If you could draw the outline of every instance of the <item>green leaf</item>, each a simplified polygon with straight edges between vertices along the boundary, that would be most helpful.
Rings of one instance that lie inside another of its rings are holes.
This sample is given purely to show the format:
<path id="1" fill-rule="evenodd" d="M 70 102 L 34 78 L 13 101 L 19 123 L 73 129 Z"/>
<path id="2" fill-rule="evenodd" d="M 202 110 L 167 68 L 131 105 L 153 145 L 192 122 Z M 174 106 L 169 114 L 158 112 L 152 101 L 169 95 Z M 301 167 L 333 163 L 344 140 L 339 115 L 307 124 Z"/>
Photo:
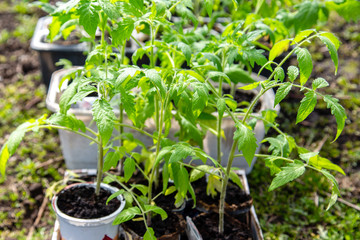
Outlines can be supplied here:
<path id="1" fill-rule="evenodd" d="M 218 71 L 221 72 L 223 71 L 219 57 L 214 54 L 205 52 L 206 53 L 202 53 L 203 57 L 207 59 L 215 65 L 213 66 L 216 66 Z"/>
<path id="2" fill-rule="evenodd" d="M 291 163 L 282 168 L 282 171 L 276 174 L 276 176 L 273 180 L 269 188 L 269 191 L 271 191 L 301 176 L 305 171 L 305 167 L 303 163 L 299 162 L 293 162 L 295 163 Z"/>
<path id="3" fill-rule="evenodd" d="M 261 112 L 262 116 L 266 121 L 264 121 L 265 133 L 267 133 L 270 128 L 273 124 L 275 124 L 276 117 L 278 116 L 276 110 L 268 109 L 269 110 L 264 110 Z"/>
<path id="4" fill-rule="evenodd" d="M 352 21 L 357 22 L 360 18 L 360 14 L 356 14 L 360 12 L 360 2 L 357 0 L 348 0 L 346 1 L 327 1 L 325 2 L 325 6 L 331 10 L 334 10 L 342 17 L 347 21 Z"/>
<path id="5" fill-rule="evenodd" d="M 133 31 L 135 27 L 134 22 L 134 20 L 130 18 L 123 18 L 121 22 L 117 22 L 117 26 L 110 32 L 112 39 L 112 43 L 113 41 L 114 45 L 122 45 L 124 41 L 129 40 Z"/>
<path id="6" fill-rule="evenodd" d="M 190 65 L 190 63 L 192 52 L 190 46 L 182 42 L 179 42 L 177 45 L 181 51 L 184 55 L 188 65 Z"/>
<path id="7" fill-rule="evenodd" d="M 341 174 L 346 175 L 344 171 L 337 165 L 333 163 L 329 160 L 325 158 L 321 157 L 317 155 L 316 156 L 310 157 L 309 160 L 309 164 L 315 167 L 320 169 L 324 168 L 330 170 L 334 170 L 341 173 Z"/>
<path id="8" fill-rule="evenodd" d="M 270 146 L 268 150 L 268 151 L 273 153 L 271 154 L 277 156 L 288 157 L 290 153 L 290 151 L 289 144 L 287 138 L 283 135 L 279 135 L 275 138 L 270 137 L 263 140 L 262 142 L 264 142 L 268 141 L 270 144 Z"/>
<path id="9" fill-rule="evenodd" d="M 144 1 L 142 0 L 132 0 L 128 2 L 135 8 L 141 11 L 142 12 L 143 12 L 145 7 L 144 5 Z"/>
<path id="10" fill-rule="evenodd" d="M 148 192 L 149 189 L 147 188 L 149 187 L 141 184 L 132 184 L 131 187 L 134 188 L 135 188 L 141 192 L 143 196 L 144 195 L 145 196 Z"/>
<path id="11" fill-rule="evenodd" d="M 208 78 L 209 78 L 215 81 L 219 81 L 219 78 L 222 78 L 227 81 L 228 84 L 231 84 L 231 80 L 228 76 L 228 75 L 222 72 L 214 71 L 209 71 L 207 74 Z"/>
<path id="12" fill-rule="evenodd" d="M 314 91 L 310 91 L 306 93 L 305 92 L 305 96 L 301 101 L 300 107 L 299 107 L 297 115 L 296 124 L 306 119 L 309 114 L 313 111 L 316 105 L 317 101 L 317 96 L 315 92 Z"/>
<path id="13" fill-rule="evenodd" d="M 121 213 L 120 214 L 116 216 L 115 220 L 113 221 L 113 225 L 118 225 L 124 222 L 128 221 L 132 219 L 137 215 L 141 215 L 141 212 L 139 208 L 137 207 L 131 207 L 121 211 Z"/>
<path id="14" fill-rule="evenodd" d="M 160 215 L 162 220 L 164 221 L 168 216 L 166 212 L 161 208 L 157 206 L 149 205 L 144 205 L 145 211 L 148 212 L 152 212 L 156 213 Z"/>
<path id="15" fill-rule="evenodd" d="M 60 108 L 60 113 L 65 114 L 67 113 L 71 106 L 70 102 L 73 97 L 77 92 L 78 84 L 79 86 L 79 81 L 78 81 L 75 79 L 72 83 L 68 85 L 66 89 L 62 94 L 60 98 L 59 106 Z"/>
<path id="16" fill-rule="evenodd" d="M 303 40 L 309 36 L 313 33 L 316 32 L 314 29 L 310 29 L 308 30 L 304 30 L 297 34 L 294 39 L 293 42 L 299 43 Z"/>
<path id="17" fill-rule="evenodd" d="M 177 119 L 178 120 L 181 127 L 181 133 L 185 135 L 182 137 L 189 139 L 193 139 L 198 144 L 202 147 L 203 141 L 203 136 L 202 132 L 198 128 L 195 123 L 194 123 L 190 121 L 186 118 L 184 116 L 180 115 Z"/>
<path id="18" fill-rule="evenodd" d="M 174 183 L 177 189 L 178 189 L 178 193 L 183 197 L 185 197 L 188 189 L 189 183 L 189 178 L 187 170 L 177 162 L 175 162 L 171 164 L 171 168 L 173 173 L 173 177 Z"/>
<path id="19" fill-rule="evenodd" d="M 254 49 L 246 50 L 248 49 L 243 49 L 242 51 L 243 57 L 245 60 L 245 61 L 249 62 L 252 68 L 254 68 L 255 63 L 260 66 L 262 66 L 266 64 L 267 60 L 265 56 L 263 54 L 264 51 L 262 50 Z"/>
<path id="20" fill-rule="evenodd" d="M 307 153 L 302 153 L 299 155 L 301 159 L 305 161 L 308 164 L 309 163 L 311 158 L 318 156 L 319 153 L 317 152 L 305 152 Z"/>
<path id="21" fill-rule="evenodd" d="M 280 56 L 282 53 L 288 50 L 289 46 L 291 40 L 289 39 L 284 39 L 286 40 L 282 40 L 276 43 L 275 44 L 270 51 L 269 57 L 269 61 L 273 61 L 276 57 Z"/>
<path id="22" fill-rule="evenodd" d="M 135 171 L 135 160 L 132 158 L 126 158 L 126 160 L 124 162 L 124 177 L 126 182 L 130 179 Z"/>
<path id="23" fill-rule="evenodd" d="M 123 189 L 120 190 L 114 193 L 107 199 L 106 204 L 108 204 L 112 199 L 116 198 L 120 195 L 124 193 L 126 191 Z"/>
<path id="24" fill-rule="evenodd" d="M 153 228 L 149 227 L 148 227 L 146 232 L 143 237 L 144 240 L 156 240 L 156 239 Z"/>
<path id="25" fill-rule="evenodd" d="M 119 152 L 108 152 L 104 160 L 103 172 L 107 172 L 112 167 L 116 167 L 118 163 L 119 159 L 120 161 L 121 156 Z"/>
<path id="26" fill-rule="evenodd" d="M 167 196 L 175 192 L 176 191 L 176 187 L 175 186 L 171 186 L 167 189 L 166 190 L 164 194 L 166 196 Z"/>
<path id="27" fill-rule="evenodd" d="M 289 66 L 287 72 L 289 78 L 292 83 L 298 76 L 299 74 L 299 69 L 295 66 Z"/>
<path id="28" fill-rule="evenodd" d="M 182 144 L 177 144 L 174 146 L 175 148 L 169 160 L 169 163 L 172 163 L 177 162 L 183 159 L 184 159 L 190 155 L 192 155 L 191 154 L 193 150 L 190 146 Z"/>
<path id="29" fill-rule="evenodd" d="M 235 111 L 237 107 L 237 102 L 234 100 L 230 98 L 225 98 L 225 101 L 228 107 L 233 111 Z"/>
<path id="30" fill-rule="evenodd" d="M 289 82 L 287 82 L 285 83 L 280 86 L 276 92 L 274 104 L 274 107 L 278 104 L 287 96 L 290 91 L 292 87 L 292 84 Z"/>
<path id="31" fill-rule="evenodd" d="M 234 140 L 238 140 L 238 150 L 242 152 L 246 160 L 250 167 L 255 154 L 257 146 L 257 141 L 252 130 L 247 126 L 244 124 L 239 122 L 234 126 L 236 126 L 236 130 L 234 134 Z"/>
<path id="32" fill-rule="evenodd" d="M 213 168 L 211 166 L 205 165 L 201 165 L 199 166 L 195 166 L 197 167 L 193 169 L 190 174 L 190 182 L 193 182 L 201 178 L 205 175 L 205 172 L 210 172 Z"/>
<path id="33" fill-rule="evenodd" d="M 90 36 L 94 38 L 95 37 L 95 33 L 99 22 L 99 14 L 95 7 L 91 1 L 81 1 L 81 5 L 79 7 L 79 13 L 80 15 L 79 20 L 79 24 L 83 26 L 85 30 Z"/>
<path id="34" fill-rule="evenodd" d="M 338 56 L 337 49 L 333 42 L 328 38 L 324 36 L 319 36 L 319 38 L 327 47 L 329 51 L 331 58 L 334 63 L 335 67 L 335 75 L 337 74 L 338 66 Z"/>
<path id="35" fill-rule="evenodd" d="M 127 82 L 128 84 L 129 79 L 133 78 L 134 77 L 140 72 L 139 70 L 141 69 L 133 67 L 127 67 L 129 68 L 125 68 L 120 71 L 119 70 L 120 74 L 118 77 L 115 82 L 115 86 L 118 90 L 121 86 L 122 85 L 126 85 Z M 125 88 L 125 86 L 122 87 Z"/>
<path id="36" fill-rule="evenodd" d="M 56 113 L 52 115 L 51 116 L 47 121 L 49 124 L 67 127 L 75 131 L 78 131 L 79 129 L 84 132 L 86 132 L 86 127 L 84 123 L 84 122 L 79 119 L 76 118 L 75 115 L 71 114 L 67 114 L 67 115 L 60 113 Z"/>
<path id="37" fill-rule="evenodd" d="M 10 157 L 11 156 L 9 152 L 8 145 L 6 144 L 4 144 L 1 149 L 0 154 L 0 172 L 2 176 L 5 176 L 6 174 L 6 168 L 7 162 Z"/>
<path id="38" fill-rule="evenodd" d="M 138 59 L 141 59 L 146 52 L 147 48 L 145 47 L 142 48 L 137 48 L 135 52 L 134 52 L 132 56 L 132 60 L 133 64 L 135 64 L 136 66 Z"/>
<path id="39" fill-rule="evenodd" d="M 312 86 L 313 90 L 317 90 L 316 89 L 325 87 L 329 86 L 329 83 L 323 78 L 319 78 L 321 77 L 317 78 L 312 82 Z"/>
<path id="40" fill-rule="evenodd" d="M 145 76 L 156 86 L 162 98 L 164 98 L 166 94 L 166 88 L 163 83 L 160 74 L 154 69 L 152 69 L 145 72 Z"/>
<path id="41" fill-rule="evenodd" d="M 201 84 L 192 84 L 192 85 L 194 88 L 194 93 L 192 99 L 192 107 L 193 113 L 196 119 L 200 114 L 205 107 L 207 105 L 208 95 L 208 91 L 205 85 L 200 83 Z"/>
<path id="42" fill-rule="evenodd" d="M 314 24 L 315 25 L 318 19 L 319 6 L 319 2 L 315 1 L 305 1 L 305 2 L 300 3 L 298 12 L 295 14 L 294 19 L 295 32 L 298 32 L 299 30 L 311 28 Z"/>
<path id="43" fill-rule="evenodd" d="M 332 33 L 330 32 L 323 32 L 319 34 L 321 35 L 319 36 L 325 37 L 330 40 L 333 44 L 335 47 L 337 51 L 341 43 L 339 39 Z"/>
<path id="44" fill-rule="evenodd" d="M 214 0 L 205 0 L 205 6 L 208 16 L 211 17 L 212 15 L 213 8 L 214 2 Z"/>
<path id="45" fill-rule="evenodd" d="M 77 92 L 71 99 L 68 103 L 68 105 L 71 105 L 77 102 L 82 100 L 90 94 L 96 92 L 97 92 L 97 88 L 93 86 L 89 85 L 84 85 L 86 86 L 81 86 Z"/>
<path id="46" fill-rule="evenodd" d="M 333 190 L 336 194 L 340 195 L 339 185 L 338 185 L 337 181 L 333 175 L 326 170 L 322 169 L 321 172 L 331 183 L 333 186 Z"/>
<path id="47" fill-rule="evenodd" d="M 238 89 L 247 90 L 251 90 L 257 88 L 260 84 L 260 82 L 254 82 L 254 83 L 243 86 L 238 88 Z"/>
<path id="48" fill-rule="evenodd" d="M 237 175 L 234 171 L 230 171 L 230 179 L 238 186 L 242 189 L 244 189 L 243 184 L 242 186 L 241 180 L 238 174 Z"/>
<path id="49" fill-rule="evenodd" d="M 106 144 L 109 140 L 112 134 L 114 126 L 114 122 L 116 118 L 111 106 L 110 105 L 106 100 L 102 99 L 97 99 L 94 103 L 92 107 L 93 116 L 103 141 L 103 144 Z"/>
<path id="50" fill-rule="evenodd" d="M 283 68 L 279 67 L 277 67 L 274 69 L 275 73 L 274 78 L 277 82 L 279 80 L 281 82 L 284 80 L 285 76 L 285 74 Z"/>
<path id="51" fill-rule="evenodd" d="M 226 109 L 226 103 L 224 98 L 219 98 L 217 101 L 217 108 L 219 115 L 219 117 L 222 117 Z"/>
<path id="52" fill-rule="evenodd" d="M 155 161 L 154 166 L 155 168 L 161 160 L 168 154 L 171 153 L 172 149 L 172 146 L 169 146 L 162 148 L 159 153 Z"/>
<path id="53" fill-rule="evenodd" d="M 16 130 L 11 133 L 6 143 L 2 146 L 0 154 L 0 172 L 2 176 L 5 176 L 5 172 L 8 159 L 13 155 L 23 139 L 27 131 L 31 130 L 33 123 L 29 122 L 25 122 L 16 128 Z"/>
<path id="54" fill-rule="evenodd" d="M 98 0 L 100 6 L 108 17 L 113 20 L 116 20 L 122 16 L 116 7 L 112 2 L 113 1 L 107 0 Z"/>
<path id="55" fill-rule="evenodd" d="M 321 170 L 321 173 L 331 182 L 332 186 L 332 195 L 331 195 L 329 203 L 326 210 L 327 211 L 336 203 L 337 199 L 340 194 L 339 186 L 338 185 L 337 181 L 333 175 L 327 171 L 325 170 Z"/>
<path id="56" fill-rule="evenodd" d="M 338 102 L 339 100 L 329 95 L 325 95 L 323 98 L 323 99 L 327 104 L 327 108 L 330 108 L 331 110 L 332 115 L 334 115 L 337 123 L 337 133 L 335 139 L 332 141 L 335 141 L 340 135 L 345 125 L 345 121 L 347 118 L 345 110 Z"/>
<path id="57" fill-rule="evenodd" d="M 231 81 L 232 82 L 237 84 L 238 83 L 244 83 L 244 84 L 248 83 L 252 83 L 256 82 L 251 76 L 250 74 L 242 69 L 238 68 L 230 68 L 225 71 L 226 74 Z"/>
<path id="58" fill-rule="evenodd" d="M 120 91 L 120 99 L 126 113 L 129 119 L 135 124 L 136 122 L 136 110 L 134 102 L 135 102 L 135 96 L 131 94 L 132 93 L 121 88 Z"/>
<path id="59" fill-rule="evenodd" d="M 336 202 L 338 198 L 338 193 L 337 195 L 335 191 L 332 191 L 332 192 L 329 203 L 326 209 L 327 212 Z"/>
<path id="60" fill-rule="evenodd" d="M 302 48 L 298 48 L 295 52 L 297 55 L 297 59 L 299 64 L 300 74 L 300 83 L 302 86 L 306 83 L 310 76 L 312 72 L 313 67 L 311 55 L 307 49 Z"/>

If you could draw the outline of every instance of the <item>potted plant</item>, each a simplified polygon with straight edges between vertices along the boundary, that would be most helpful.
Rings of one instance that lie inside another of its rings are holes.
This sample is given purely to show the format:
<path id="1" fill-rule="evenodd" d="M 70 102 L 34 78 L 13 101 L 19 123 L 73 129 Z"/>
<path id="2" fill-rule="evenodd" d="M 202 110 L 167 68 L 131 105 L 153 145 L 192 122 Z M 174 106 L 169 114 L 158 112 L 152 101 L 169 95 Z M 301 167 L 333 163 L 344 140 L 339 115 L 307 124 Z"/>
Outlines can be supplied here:
<path id="1" fill-rule="evenodd" d="M 269 56 L 277 56 L 284 48 L 284 44 L 294 43 L 295 47 L 289 54 L 296 53 L 299 61 L 299 68 L 293 66 L 287 71 L 291 82 L 283 82 L 285 74 L 281 67 L 288 55 L 276 67 L 268 79 L 255 82 L 241 88 L 249 90 L 259 87 L 259 92 L 247 107 L 241 112 L 237 111 L 237 105 L 229 95 L 223 94 L 222 84 L 227 80 L 233 92 L 236 88 L 237 78 L 246 76 L 242 67 L 236 69 L 235 77 L 230 74 L 235 70 L 230 66 L 237 60 L 252 65 L 256 62 L 270 69 L 271 61 L 267 63 L 258 51 L 242 51 L 252 49 L 251 39 L 256 33 L 249 31 L 240 31 L 241 25 L 224 33 L 223 45 L 215 46 L 210 42 L 206 49 L 201 47 L 194 52 L 186 42 L 169 39 L 158 39 L 157 34 L 163 29 L 167 29 L 171 24 L 168 20 L 172 10 L 181 5 L 187 9 L 187 1 L 161 1 L 155 2 L 131 1 L 127 2 L 97 1 L 71 1 L 60 6 L 53 12 L 54 16 L 76 16 L 87 33 L 95 40 L 95 29 L 100 28 L 101 36 L 100 41 L 88 55 L 84 68 L 77 71 L 72 80 L 62 95 L 59 103 L 60 111 L 49 118 L 44 117 L 37 120 L 32 120 L 18 127 L 1 149 L 0 158 L 1 175 L 4 175 L 7 160 L 15 151 L 26 132 L 43 128 L 55 128 L 70 131 L 82 136 L 97 144 L 98 148 L 98 165 L 96 193 L 100 191 L 103 172 L 120 163 L 124 175 L 119 177 L 108 174 L 106 181 L 117 181 L 124 189 L 112 194 L 108 200 L 124 195 L 130 204 L 115 219 L 115 223 L 121 223 L 140 216 L 146 228 L 144 239 L 155 239 L 155 233 L 152 227 L 152 218 L 156 213 L 163 219 L 167 216 L 163 209 L 155 205 L 158 195 L 153 195 L 162 177 L 162 188 L 158 191 L 159 196 L 174 193 L 176 207 L 182 205 L 190 196 L 196 201 L 195 193 L 191 183 L 192 178 L 198 178 L 208 174 L 208 189 L 213 192 L 219 191 L 219 235 L 224 233 L 225 201 L 226 191 L 230 178 L 236 185 L 241 185 L 233 165 L 236 147 L 250 165 L 254 156 L 265 157 L 268 165 L 276 175 L 270 188 L 272 190 L 302 175 L 306 167 L 320 172 L 333 182 L 333 193 L 329 206 L 334 203 L 339 192 L 335 178 L 323 168 L 343 172 L 340 168 L 315 153 L 310 153 L 295 144 L 292 138 L 282 132 L 274 122 L 274 112 L 268 111 L 262 115 L 252 114 L 254 107 L 262 95 L 274 87 L 279 87 L 275 96 L 275 106 L 279 103 L 293 86 L 308 91 L 299 109 L 298 122 L 304 120 L 314 108 L 317 95 L 321 96 L 331 109 L 338 123 L 338 136 L 343 128 L 346 117 L 343 109 L 332 96 L 323 96 L 316 89 L 326 86 L 326 81 L 322 79 L 315 80 L 311 89 L 304 86 L 312 70 L 311 55 L 301 46 L 316 36 L 325 42 L 337 68 L 337 49 L 339 42 L 332 34 L 317 32 L 313 30 L 302 32 L 293 39 L 288 39 L 274 45 Z M 201 150 L 204 135 L 210 127 L 197 128 L 209 105 L 218 111 L 214 132 L 221 141 L 222 131 L 222 120 L 226 114 L 234 121 L 236 129 L 234 133 L 232 145 L 226 165 L 222 167 L 221 144 L 217 144 L 218 150 L 216 160 Z M 150 33 L 149 40 L 134 53 L 132 58 L 135 62 L 143 56 L 148 55 L 151 65 L 141 67 L 125 65 L 124 48 L 134 29 Z M 282 135 L 275 139 L 266 139 L 271 145 L 272 154 L 267 155 L 255 155 L 257 145 L 253 130 L 254 124 L 260 118 L 266 127 L 272 127 Z M 91 107 L 97 130 L 93 130 L 68 112 L 72 104 L 93 93 L 97 96 Z M 132 152 L 135 140 L 124 132 L 124 127 L 129 127 L 153 139 L 153 148 L 143 145 L 142 155 Z M 136 168 L 143 173 L 146 184 L 129 186 L 125 184 L 132 176 Z M 179 124 L 179 139 L 175 142 L 170 139 L 169 134 L 173 117 Z M 156 130 L 150 133 L 144 130 L 148 119 L 154 119 Z M 201 160 L 204 165 L 194 166 L 182 161 L 188 157 Z M 119 129 L 119 144 L 117 147 L 111 139 L 115 128 Z M 111 104 L 111 100 L 115 100 L 118 95 L 119 116 L 117 117 Z M 290 150 L 296 150 L 303 161 L 290 159 Z M 124 112 L 134 125 L 124 125 Z M 296 78 L 300 71 L 300 85 L 293 82 Z M 113 46 L 120 47 L 120 53 L 114 53 Z M 180 68 L 185 61 L 191 69 Z M 110 45 L 106 38 L 107 31 L 111 37 Z M 209 158 L 214 166 L 206 164 Z M 62 24 L 66 24 L 68 19 L 64 17 Z M 214 86 L 216 79 L 219 83 L 218 87 Z M 156 67 L 158 58 L 161 63 Z M 169 184 L 170 180 L 174 182 L 173 186 Z M 145 159 L 142 166 L 141 159 Z"/>
<path id="2" fill-rule="evenodd" d="M 317 90 L 329 85 L 324 78 L 314 79 L 310 88 L 306 86 L 311 74 L 313 65 L 310 54 L 307 49 L 302 47 L 307 43 L 315 38 L 320 39 L 326 46 L 334 63 L 336 73 L 338 65 L 337 50 L 340 42 L 334 35 L 328 32 L 318 32 L 314 30 L 305 30 L 296 35 L 295 38 L 286 39 L 275 44 L 270 52 L 270 58 L 268 62 L 263 64 L 263 68 L 270 65 L 275 65 L 275 68 L 267 80 L 251 83 L 241 89 L 252 90 L 260 85 L 261 89 L 248 107 L 240 114 L 236 114 L 236 106 L 230 101 L 228 95 L 223 96 L 220 87 L 216 89 L 210 81 L 210 77 L 218 76 L 221 84 L 221 79 L 229 78 L 223 73 L 224 65 L 220 65 L 222 59 L 230 54 L 220 53 L 219 47 L 215 47 L 215 53 L 211 54 L 211 59 L 216 59 L 214 68 L 217 72 L 206 72 L 207 76 L 206 80 L 216 99 L 215 103 L 219 112 L 218 123 L 225 112 L 229 115 L 234 122 L 236 127 L 233 137 L 234 140 L 229 154 L 225 173 L 219 169 L 219 175 L 223 176 L 223 180 L 218 179 L 222 187 L 218 187 L 220 192 L 219 215 L 219 238 L 224 237 L 225 197 L 228 182 L 231 177 L 232 166 L 236 156 L 242 156 L 251 164 L 255 156 L 264 158 L 268 167 L 275 176 L 269 190 L 273 190 L 301 176 L 307 167 L 323 175 L 332 183 L 332 195 L 328 207 L 329 209 L 336 201 L 337 197 L 340 193 L 336 180 L 328 170 L 334 170 L 343 174 L 343 170 L 329 160 L 322 157 L 316 152 L 311 152 L 297 145 L 292 137 L 281 131 L 279 127 L 275 122 L 276 112 L 265 112 L 260 116 L 253 115 L 252 111 L 262 95 L 273 87 L 278 87 L 275 97 L 275 105 L 282 101 L 293 87 L 306 91 L 305 96 L 300 105 L 296 122 L 302 122 L 313 111 L 317 101 L 317 97 L 321 97 L 335 117 L 338 126 L 338 130 L 335 139 L 336 140 L 344 127 L 346 117 L 344 109 L 334 97 L 322 94 Z M 262 119 L 265 126 L 274 128 L 280 135 L 276 138 L 268 138 L 263 141 L 270 143 L 270 154 L 260 155 L 255 153 L 257 145 L 254 133 L 254 122 L 250 119 Z M 289 81 L 284 82 L 285 72 L 282 66 L 285 61 L 293 53 L 297 54 L 298 66 L 290 66 L 287 70 Z M 274 58 L 280 54 L 291 43 L 294 47 L 279 64 L 273 62 Z M 238 34 L 229 32 L 234 38 L 233 42 L 239 42 L 239 38 L 246 39 L 247 34 Z M 221 127 L 217 127 L 217 135 L 221 137 Z M 217 159 L 221 163 L 221 149 Z M 235 154 L 237 148 L 243 154 Z M 299 84 L 294 82 L 299 77 Z M 212 183 L 215 187 L 220 185 Z M 227 38 L 227 42 L 232 41 Z M 291 153 L 296 155 L 292 157 Z M 237 115 L 241 116 L 240 120 Z"/>

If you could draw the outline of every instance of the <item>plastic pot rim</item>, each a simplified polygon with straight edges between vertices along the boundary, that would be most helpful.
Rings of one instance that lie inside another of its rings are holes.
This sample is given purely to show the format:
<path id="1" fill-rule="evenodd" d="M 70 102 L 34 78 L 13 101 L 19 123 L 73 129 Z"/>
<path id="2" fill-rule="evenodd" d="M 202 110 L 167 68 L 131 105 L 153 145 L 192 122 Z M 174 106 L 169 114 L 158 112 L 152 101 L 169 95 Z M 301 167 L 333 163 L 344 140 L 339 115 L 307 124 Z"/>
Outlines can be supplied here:
<path id="1" fill-rule="evenodd" d="M 65 219 L 70 222 L 75 223 L 79 223 L 83 224 L 85 222 L 90 224 L 97 225 L 97 223 L 100 223 L 105 221 L 110 220 L 119 214 L 124 209 L 126 201 L 125 200 L 122 194 L 118 195 L 117 197 L 120 202 L 120 205 L 118 209 L 109 215 L 100 218 L 90 219 L 85 219 L 72 217 L 64 213 L 57 207 L 57 203 L 58 197 L 57 195 L 54 196 L 52 200 L 52 206 L 56 214 L 60 217 Z M 85 185 L 92 186 L 95 188 L 96 184 L 94 183 L 75 183 L 77 184 L 73 184 L 66 187 L 65 190 L 74 187 L 84 186 Z M 107 184 L 101 183 L 101 188 L 107 189 L 108 190 L 112 193 L 119 191 L 120 190 Z"/>

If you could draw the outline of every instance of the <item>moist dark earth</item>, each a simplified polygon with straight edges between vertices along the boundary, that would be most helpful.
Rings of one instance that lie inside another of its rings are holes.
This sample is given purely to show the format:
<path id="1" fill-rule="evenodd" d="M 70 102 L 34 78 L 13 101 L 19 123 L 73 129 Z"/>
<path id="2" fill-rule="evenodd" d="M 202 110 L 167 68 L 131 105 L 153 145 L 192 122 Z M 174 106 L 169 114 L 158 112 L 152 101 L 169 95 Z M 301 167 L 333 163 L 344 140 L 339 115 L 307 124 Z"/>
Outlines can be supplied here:
<path id="1" fill-rule="evenodd" d="M 88 219 L 92 219 L 104 217 L 109 215 L 117 210 L 120 206 L 120 202 L 117 198 L 113 199 L 107 203 L 107 199 L 113 194 L 109 191 L 101 188 L 98 196 L 95 193 L 95 188 L 90 186 L 79 186 L 65 189 L 58 194 L 57 206 L 59 207 L 59 210 L 67 215 L 77 218 Z"/>

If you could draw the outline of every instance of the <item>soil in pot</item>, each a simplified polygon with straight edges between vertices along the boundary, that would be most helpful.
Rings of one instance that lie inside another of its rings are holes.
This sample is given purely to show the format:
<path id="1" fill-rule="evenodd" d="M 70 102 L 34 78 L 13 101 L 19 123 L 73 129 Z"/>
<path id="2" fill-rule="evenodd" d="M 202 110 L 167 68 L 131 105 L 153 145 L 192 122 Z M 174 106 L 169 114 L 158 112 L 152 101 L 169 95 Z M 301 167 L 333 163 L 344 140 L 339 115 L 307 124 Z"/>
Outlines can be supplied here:
<path id="1" fill-rule="evenodd" d="M 166 240 L 178 240 L 181 233 L 185 231 L 185 222 L 181 215 L 172 212 L 166 211 L 169 217 L 162 222 L 160 215 L 155 215 L 157 216 L 152 217 L 152 223 L 151 227 L 154 229 L 155 235 L 157 239 Z M 146 229 L 143 221 L 128 221 L 124 223 L 123 222 L 122 226 L 125 230 L 133 234 L 136 229 L 136 235 L 141 236 L 145 235 Z"/>
<path id="2" fill-rule="evenodd" d="M 158 196 L 155 200 L 156 206 L 158 206 L 165 210 L 168 216 L 168 218 L 162 221 L 160 215 L 156 215 L 152 217 L 152 223 L 151 227 L 154 229 L 155 235 L 157 239 L 166 240 L 178 240 L 180 235 L 185 236 L 185 228 L 186 224 L 184 219 L 181 213 L 176 212 L 175 205 L 174 206 L 175 200 L 175 193 L 166 196 L 162 195 Z M 123 228 L 134 235 L 142 236 L 146 233 L 146 229 L 143 221 L 128 221 L 122 224 Z M 133 180 L 137 180 L 135 184 L 144 184 L 144 179 L 139 176 L 141 174 L 136 174 L 138 175 L 133 176 Z M 162 189 L 160 187 L 154 191 L 153 196 L 156 196 Z M 159 186 L 162 186 L 162 181 L 160 181 Z M 134 239 L 140 239 L 139 237 Z"/>
<path id="3" fill-rule="evenodd" d="M 236 216 L 240 216 L 247 213 L 250 209 L 253 201 L 251 195 L 247 194 L 235 184 L 231 182 L 228 183 L 227 189 L 225 203 L 226 201 L 225 211 L 229 214 Z M 214 198 L 210 195 L 207 195 L 206 188 L 207 183 L 205 178 L 202 178 L 192 183 L 194 190 L 196 195 L 197 207 L 206 211 L 212 211 L 218 213 L 219 200 L 220 194 L 218 193 Z"/>
<path id="4" fill-rule="evenodd" d="M 58 195 L 57 205 L 60 210 L 67 215 L 77 218 L 88 219 L 93 219 L 103 217 L 109 215 L 114 212 L 118 209 L 120 205 L 120 201 L 116 198 L 112 200 L 107 204 L 105 203 L 110 195 L 111 197 L 111 192 L 103 189 L 100 190 L 100 193 L 97 197 L 95 193 L 95 188 L 90 186 L 80 186 L 78 187 L 68 188 L 68 189 L 61 191 Z"/>
<path id="5" fill-rule="evenodd" d="M 202 178 L 192 183 L 196 196 L 196 208 L 192 208 L 193 203 L 190 201 L 187 205 L 183 214 L 192 218 L 195 225 L 202 236 L 203 239 L 252 239 L 251 222 L 249 211 L 252 205 L 252 197 L 230 181 L 227 188 L 225 207 L 225 235 L 218 234 L 219 210 L 219 200 L 220 194 L 214 197 L 207 195 L 206 188 L 207 183 L 205 178 Z"/>
<path id="6" fill-rule="evenodd" d="M 219 214 L 213 212 L 211 213 L 204 213 L 199 215 L 192 220 L 201 234 L 203 239 L 220 240 L 244 240 L 253 239 L 250 227 L 246 224 L 228 215 L 225 215 L 224 234 L 220 234 L 218 231 Z"/>

